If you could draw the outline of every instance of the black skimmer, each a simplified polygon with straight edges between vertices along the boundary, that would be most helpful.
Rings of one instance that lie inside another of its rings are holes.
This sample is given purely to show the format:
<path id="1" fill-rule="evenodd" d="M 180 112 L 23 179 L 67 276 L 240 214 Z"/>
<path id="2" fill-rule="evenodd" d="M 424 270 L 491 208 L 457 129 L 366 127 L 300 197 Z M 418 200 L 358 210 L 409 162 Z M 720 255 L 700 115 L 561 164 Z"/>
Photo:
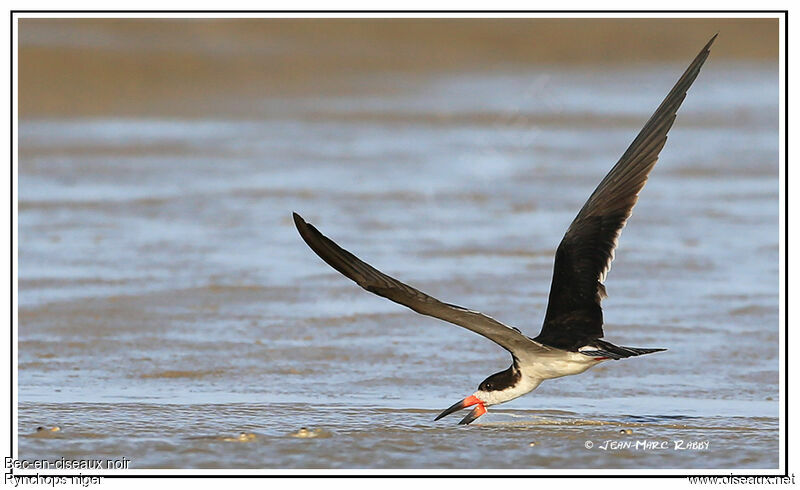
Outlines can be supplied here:
<path id="1" fill-rule="evenodd" d="M 678 109 L 709 54 L 715 35 L 695 58 L 616 164 L 595 189 L 569 227 L 557 249 L 549 299 L 541 332 L 534 338 L 526 337 L 519 329 L 507 326 L 481 313 L 443 302 L 379 271 L 340 247 L 294 212 L 294 222 L 302 238 L 315 253 L 332 267 L 368 291 L 405 306 L 421 314 L 434 317 L 468 329 L 498 344 L 512 355 L 512 363 L 509 368 L 486 378 L 474 393 L 440 413 L 435 420 L 470 406 L 475 407 L 459 424 L 468 424 L 487 412 L 485 407 L 510 401 L 535 389 L 545 380 L 580 373 L 607 360 L 617 360 L 665 350 L 660 348 L 641 348 L 618 346 L 604 340 L 601 300 L 606 296 L 604 282 L 613 260 L 619 236 L 664 145 Z"/>

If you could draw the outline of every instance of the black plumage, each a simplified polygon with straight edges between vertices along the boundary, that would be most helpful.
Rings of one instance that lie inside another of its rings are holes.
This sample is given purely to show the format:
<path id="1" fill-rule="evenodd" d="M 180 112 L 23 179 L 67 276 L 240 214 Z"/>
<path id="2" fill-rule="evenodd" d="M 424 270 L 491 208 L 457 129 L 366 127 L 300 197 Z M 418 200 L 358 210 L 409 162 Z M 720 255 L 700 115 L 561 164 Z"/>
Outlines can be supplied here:
<path id="1" fill-rule="evenodd" d="M 603 317 L 601 302 L 606 295 L 604 280 L 610 268 L 619 236 L 658 157 L 681 104 L 709 54 L 715 35 L 695 58 L 616 164 L 595 189 L 569 227 L 556 251 L 550 294 L 542 330 L 533 340 L 516 328 L 507 326 L 486 315 L 438 300 L 376 269 L 339 246 L 295 213 L 294 222 L 302 238 L 314 252 L 332 267 L 368 291 L 410 308 L 416 312 L 459 325 L 491 340 L 511 352 L 513 363 L 508 369 L 492 375 L 482 382 L 476 394 L 455 404 L 440 414 L 437 419 L 474 404 L 478 405 L 461 423 L 469 423 L 485 412 L 485 406 L 504 402 L 533 390 L 544 380 L 579 373 L 604 360 L 626 358 L 665 350 L 661 349 L 618 346 L 603 340 Z"/>
<path id="2" fill-rule="evenodd" d="M 553 275 L 548 304 L 541 333 L 533 340 L 553 347 L 573 351 L 603 336 L 603 317 L 601 301 L 606 295 L 603 282 L 612 262 L 619 235 L 625 225 L 667 138 L 667 134 L 675 119 L 677 111 L 709 54 L 709 49 L 717 36 L 715 35 L 699 53 L 616 164 L 594 191 L 571 224 L 556 251 Z"/>

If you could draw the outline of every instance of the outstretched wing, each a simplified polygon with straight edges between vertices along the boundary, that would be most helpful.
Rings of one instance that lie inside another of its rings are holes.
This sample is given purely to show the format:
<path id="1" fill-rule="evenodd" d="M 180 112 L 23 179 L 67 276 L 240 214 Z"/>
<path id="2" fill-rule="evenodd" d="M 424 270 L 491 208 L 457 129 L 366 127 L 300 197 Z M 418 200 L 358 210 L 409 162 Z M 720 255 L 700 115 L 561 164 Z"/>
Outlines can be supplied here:
<path id="1" fill-rule="evenodd" d="M 421 314 L 437 318 L 460 326 L 486 337 L 512 353 L 519 350 L 532 351 L 542 347 L 516 330 L 478 312 L 442 302 L 379 271 L 356 257 L 319 232 L 314 226 L 304 221 L 298 214 L 293 213 L 294 222 L 302 238 L 315 253 L 332 267 L 368 291 L 405 306 Z"/>
<path id="2" fill-rule="evenodd" d="M 657 159 L 675 119 L 676 113 L 709 54 L 709 48 L 715 39 L 716 34 L 699 53 L 619 160 L 594 191 L 569 227 L 556 252 L 553 276 L 548 305 L 542 330 L 535 340 L 547 345 L 568 350 L 576 350 L 590 341 L 603 337 L 601 300 L 606 296 L 603 282 L 611 265 L 619 236 Z"/>

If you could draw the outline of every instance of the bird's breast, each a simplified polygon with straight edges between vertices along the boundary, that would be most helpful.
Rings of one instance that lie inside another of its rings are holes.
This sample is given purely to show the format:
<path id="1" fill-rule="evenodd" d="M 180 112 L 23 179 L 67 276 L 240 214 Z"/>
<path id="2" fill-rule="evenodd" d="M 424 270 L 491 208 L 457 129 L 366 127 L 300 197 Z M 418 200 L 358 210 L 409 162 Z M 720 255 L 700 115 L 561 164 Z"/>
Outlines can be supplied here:
<path id="1" fill-rule="evenodd" d="M 548 353 L 529 357 L 524 360 L 520 359 L 520 369 L 523 375 L 527 377 L 543 380 L 561 377 L 571 375 L 579 374 L 600 363 L 588 356 L 578 353 L 559 350 L 555 350 Z"/>

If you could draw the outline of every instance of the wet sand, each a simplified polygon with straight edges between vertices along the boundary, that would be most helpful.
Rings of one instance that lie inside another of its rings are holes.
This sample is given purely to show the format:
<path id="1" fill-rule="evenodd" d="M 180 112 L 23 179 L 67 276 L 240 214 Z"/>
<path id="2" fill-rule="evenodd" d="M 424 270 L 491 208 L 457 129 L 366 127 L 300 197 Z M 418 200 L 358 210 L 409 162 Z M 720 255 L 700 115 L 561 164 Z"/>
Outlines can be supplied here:
<path id="1" fill-rule="evenodd" d="M 630 21 L 388 22 L 137 22 L 24 20 L 21 25 L 19 161 L 19 457 L 130 458 L 132 468 L 294 468 L 761 469 L 778 467 L 778 122 L 777 31 L 765 21 Z M 509 362 L 505 351 L 463 329 L 420 316 L 361 290 L 332 270 L 305 247 L 290 222 L 295 210 L 355 254 L 436 297 L 484 312 L 535 336 L 544 315 L 555 247 L 572 218 L 698 50 L 717 29 L 721 38 L 680 112 L 662 156 L 620 241 L 604 301 L 607 339 L 621 344 L 669 348 L 666 352 L 600 366 L 579 376 L 547 381 L 536 392 L 495 409 L 470 428 L 433 417 Z M 636 441 L 666 442 L 666 449 L 636 449 Z M 600 449 L 606 441 L 634 441 L 631 447 Z M 303 426 L 325 437 L 294 437 Z M 676 449 L 676 441 L 697 442 L 695 449 Z M 35 431 L 57 425 L 59 432 Z"/>

